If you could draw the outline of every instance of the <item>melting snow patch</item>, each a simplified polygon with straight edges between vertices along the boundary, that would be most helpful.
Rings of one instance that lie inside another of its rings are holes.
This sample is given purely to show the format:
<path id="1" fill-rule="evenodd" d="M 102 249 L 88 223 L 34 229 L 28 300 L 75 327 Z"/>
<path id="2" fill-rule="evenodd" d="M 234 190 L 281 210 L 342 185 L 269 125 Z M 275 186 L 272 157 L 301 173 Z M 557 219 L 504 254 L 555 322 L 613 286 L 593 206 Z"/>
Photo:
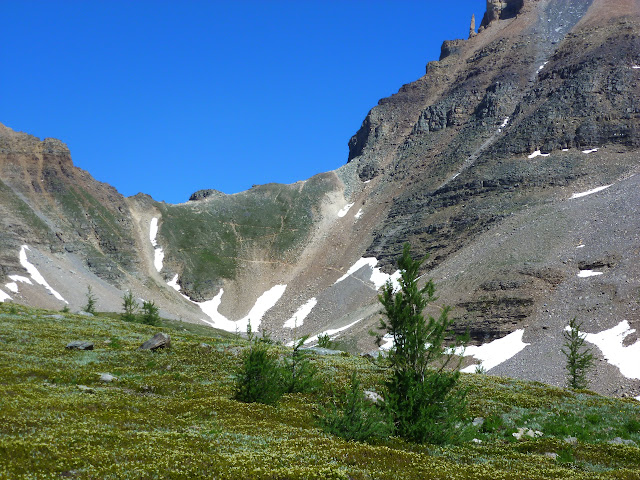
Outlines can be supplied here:
<path id="1" fill-rule="evenodd" d="M 467 373 L 474 373 L 479 366 L 483 367 L 487 371 L 493 368 L 514 356 L 530 344 L 522 342 L 524 329 L 519 329 L 501 338 L 480 346 L 469 346 L 465 349 L 464 356 L 472 356 L 482 362 L 479 364 L 470 365 L 460 371 Z"/>
<path id="2" fill-rule="evenodd" d="M 594 149 L 583 150 L 582 153 L 587 154 L 593 153 L 598 151 L 598 148 L 592 148 Z"/>
<path id="3" fill-rule="evenodd" d="M 567 148 L 563 148 L 562 151 L 565 152 L 569 151 L 569 149 Z"/>
<path id="4" fill-rule="evenodd" d="M 162 248 L 158 247 L 157 244 L 156 238 L 158 231 L 158 218 L 154 217 L 151 221 L 150 226 L 150 240 L 153 247 L 155 247 L 154 256 L 154 266 L 159 273 L 162 270 L 163 266 L 164 253 Z"/>
<path id="5" fill-rule="evenodd" d="M 608 330 L 593 334 L 585 333 L 585 339 L 599 348 L 607 361 L 618 368 L 623 376 L 634 379 L 640 379 L 640 346 L 640 340 L 629 346 L 623 346 L 624 339 L 629 335 L 636 331 L 630 327 L 628 322 L 624 320 L 614 327 Z"/>
<path id="6" fill-rule="evenodd" d="M 385 334 L 382 339 L 383 341 L 379 348 L 382 351 L 389 351 L 393 346 L 394 341 L 393 339 L 393 335 L 389 334 Z"/>
<path id="7" fill-rule="evenodd" d="M 603 274 L 603 272 L 598 272 L 591 270 L 581 270 L 577 276 L 581 278 L 586 278 L 594 276 L 598 276 Z"/>
<path id="8" fill-rule="evenodd" d="M 177 282 L 178 282 L 179 275 L 177 274 L 175 274 L 175 275 L 171 281 L 167 282 L 167 285 L 174 289 L 174 290 L 179 291 L 181 289 Z"/>
<path id="9" fill-rule="evenodd" d="M 35 282 L 45 287 L 55 298 L 68 304 L 68 303 L 58 292 L 53 289 L 39 272 L 35 266 L 28 262 L 26 251 L 31 249 L 26 245 L 22 245 L 19 256 L 21 265 L 25 268 Z"/>
<path id="10" fill-rule="evenodd" d="M 222 287 L 218 294 L 211 300 L 203 302 L 195 302 L 201 309 L 212 321 L 203 320 L 207 323 L 216 328 L 222 329 L 229 332 L 245 332 L 249 323 L 253 331 L 257 331 L 260 325 L 262 318 L 266 312 L 274 306 L 282 296 L 286 289 L 287 285 L 276 285 L 265 292 L 257 299 L 255 304 L 247 315 L 238 321 L 234 321 L 230 320 L 218 312 L 218 308 L 221 302 L 223 291 Z"/>
<path id="11" fill-rule="evenodd" d="M 501 128 L 501 129 L 506 127 L 510 119 L 510 117 L 506 117 L 503 122 L 500 126 L 499 128 Z"/>
<path id="12" fill-rule="evenodd" d="M 579 244 L 581 245 L 577 245 L 576 248 L 577 249 L 583 248 L 586 246 L 583 244 Z"/>
<path id="13" fill-rule="evenodd" d="M 7 300 L 12 300 L 12 298 L 7 294 L 4 291 L 0 290 L 0 302 L 3 302 Z"/>
<path id="14" fill-rule="evenodd" d="M 351 203 L 346 205 L 337 213 L 338 217 L 343 217 L 347 214 L 350 209 L 354 204 L 355 203 Z"/>
<path id="15" fill-rule="evenodd" d="M 548 63 L 548 61 L 547 61 L 542 64 L 542 65 L 538 67 L 537 73 L 539 73 Z"/>
<path id="16" fill-rule="evenodd" d="M 304 343 L 305 344 L 314 343 L 312 342 L 317 342 L 320 335 L 328 335 L 332 340 L 339 333 L 350 328 L 354 325 L 361 321 L 363 319 L 359 319 L 343 327 L 335 329 L 331 329 L 324 331 L 317 335 L 308 338 Z"/>
<path id="17" fill-rule="evenodd" d="M 9 290 L 14 293 L 18 293 L 19 290 L 18 287 L 17 283 L 13 282 L 12 282 L 5 284 L 5 287 Z"/>
<path id="18" fill-rule="evenodd" d="M 356 214 L 355 213 L 355 218 L 358 219 L 363 215 L 363 212 L 364 214 L 362 207 L 361 210 L 360 208 Z"/>
<path id="19" fill-rule="evenodd" d="M 318 300 L 314 297 L 309 299 L 306 303 L 299 307 L 292 317 L 284 323 L 283 328 L 295 328 L 299 326 L 303 325 L 304 320 L 309 314 L 316 305 Z"/>
<path id="20" fill-rule="evenodd" d="M 543 153 L 539 150 L 536 150 L 536 151 L 529 155 L 528 158 L 531 159 L 540 156 L 546 157 L 550 155 L 549 153 Z"/>
<path id="21" fill-rule="evenodd" d="M 394 290 L 400 289 L 398 281 L 401 275 L 399 270 L 390 275 L 383 272 L 378 268 L 376 266 L 378 262 L 376 258 L 372 257 L 368 257 L 366 258 L 362 258 L 355 263 L 352 267 L 350 267 L 346 274 L 339 278 L 334 284 L 334 285 L 342 281 L 366 266 L 370 268 L 372 272 L 369 280 L 375 285 L 376 289 L 382 288 L 389 279 L 394 286 Z"/>
<path id="22" fill-rule="evenodd" d="M 634 65 L 633 64 L 632 69 L 640 69 L 640 65 Z"/>
<path id="23" fill-rule="evenodd" d="M 576 193 L 571 196 L 570 199 L 580 198 L 586 196 L 602 191 L 610 187 L 612 184 L 608 185 L 599 187 L 580 193 Z"/>

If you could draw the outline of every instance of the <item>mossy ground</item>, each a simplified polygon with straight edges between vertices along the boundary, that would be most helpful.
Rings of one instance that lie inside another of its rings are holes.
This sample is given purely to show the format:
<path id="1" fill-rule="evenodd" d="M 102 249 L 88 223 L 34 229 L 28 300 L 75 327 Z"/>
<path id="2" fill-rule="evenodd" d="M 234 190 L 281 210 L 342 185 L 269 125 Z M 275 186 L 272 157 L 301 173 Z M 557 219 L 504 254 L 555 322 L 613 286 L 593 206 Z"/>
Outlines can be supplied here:
<path id="1" fill-rule="evenodd" d="M 376 444 L 350 442 L 328 435 L 316 426 L 317 405 L 346 388 L 352 370 L 357 370 L 365 388 L 379 388 L 384 375 L 366 359 L 351 355 L 315 357 L 324 385 L 319 393 L 286 395 L 276 407 L 242 403 L 232 400 L 233 382 L 246 341 L 229 335 L 224 337 L 174 324 L 154 327 L 124 322 L 109 316 L 86 317 L 0 303 L 0 479 L 73 478 L 88 479 L 225 478 L 462 479 L 640 479 L 640 449 L 635 446 L 608 444 L 608 440 L 619 437 L 640 443 L 640 404 L 634 401 L 605 398 L 586 391 L 575 392 L 485 375 L 465 375 L 462 380 L 469 389 L 469 414 L 463 443 L 441 447 L 410 444 L 395 438 Z M 172 348 L 161 352 L 137 351 L 138 346 L 160 329 L 172 335 Z M 516 441 L 511 434 L 520 426 L 544 431 L 542 438 Z M 70 351 L 63 348 L 71 340 L 94 341 L 94 351 Z M 118 382 L 100 383 L 100 373 L 116 375 Z M 486 419 L 483 427 L 471 427 L 471 420 L 479 415 Z M 564 441 L 566 435 L 579 438 L 575 446 Z M 79 389 L 77 385 L 92 387 L 93 394 Z M 560 455 L 555 459 L 544 455 L 549 452 Z"/>

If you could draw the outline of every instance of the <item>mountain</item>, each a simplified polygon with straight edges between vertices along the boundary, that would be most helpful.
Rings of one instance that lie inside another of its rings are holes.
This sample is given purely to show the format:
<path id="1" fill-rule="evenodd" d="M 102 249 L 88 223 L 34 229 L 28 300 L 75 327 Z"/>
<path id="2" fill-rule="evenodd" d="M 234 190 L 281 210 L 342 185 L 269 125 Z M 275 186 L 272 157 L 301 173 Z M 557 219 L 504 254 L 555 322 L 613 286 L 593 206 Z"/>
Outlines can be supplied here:
<path id="1" fill-rule="evenodd" d="M 204 323 L 231 331 L 244 331 L 247 321 L 286 342 L 302 335 L 328 332 L 344 348 L 365 353 L 376 348 L 368 332 L 379 319 L 378 287 L 395 276 L 395 262 L 405 242 L 411 242 L 415 256 L 429 255 L 426 272 L 437 284 L 440 304 L 452 305 L 458 331 L 470 330 L 474 347 L 468 350 L 492 373 L 558 384 L 563 384 L 562 331 L 572 317 L 579 319 L 599 359 L 592 386 L 607 394 L 640 396 L 638 317 L 640 230 L 638 179 L 640 92 L 640 2 L 636 0 L 516 0 L 489 2 L 478 32 L 472 31 L 468 39 L 444 41 L 440 61 L 428 63 L 425 75 L 374 106 L 349 142 L 349 159 L 343 167 L 290 185 L 267 184 L 231 196 L 212 190 L 196 192 L 186 204 L 168 205 L 143 194 L 127 198 L 72 165 L 68 149 L 59 140 L 37 138 L 0 127 L 0 298 L 50 308 L 81 308 L 90 284 L 102 310 L 119 310 L 123 292 L 130 288 L 138 298 L 154 299 L 166 317 Z M 37 284 L 35 269 L 49 285 Z"/>

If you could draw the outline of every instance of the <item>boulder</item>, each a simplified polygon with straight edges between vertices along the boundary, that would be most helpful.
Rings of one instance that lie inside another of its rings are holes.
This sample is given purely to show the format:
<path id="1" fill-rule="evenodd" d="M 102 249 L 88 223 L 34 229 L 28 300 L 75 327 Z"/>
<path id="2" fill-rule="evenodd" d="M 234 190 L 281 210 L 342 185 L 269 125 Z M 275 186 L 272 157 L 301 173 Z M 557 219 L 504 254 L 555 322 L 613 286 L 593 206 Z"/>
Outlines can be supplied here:
<path id="1" fill-rule="evenodd" d="M 117 381 L 117 377 L 107 373 L 104 373 L 100 375 L 100 381 L 106 383 L 110 383 L 114 381 Z"/>
<path id="2" fill-rule="evenodd" d="M 162 348 L 170 348 L 171 344 L 171 337 L 165 333 L 159 332 L 141 345 L 138 350 L 154 350 Z"/>
<path id="3" fill-rule="evenodd" d="M 68 343 L 65 348 L 67 349 L 74 350 L 93 350 L 95 345 L 91 342 L 85 341 L 73 341 L 69 343 Z"/>
<path id="4" fill-rule="evenodd" d="M 374 404 L 383 403 L 384 401 L 383 397 L 379 394 L 378 393 L 373 391 L 366 390 L 362 393 L 364 393 L 365 400 L 369 402 Z"/>

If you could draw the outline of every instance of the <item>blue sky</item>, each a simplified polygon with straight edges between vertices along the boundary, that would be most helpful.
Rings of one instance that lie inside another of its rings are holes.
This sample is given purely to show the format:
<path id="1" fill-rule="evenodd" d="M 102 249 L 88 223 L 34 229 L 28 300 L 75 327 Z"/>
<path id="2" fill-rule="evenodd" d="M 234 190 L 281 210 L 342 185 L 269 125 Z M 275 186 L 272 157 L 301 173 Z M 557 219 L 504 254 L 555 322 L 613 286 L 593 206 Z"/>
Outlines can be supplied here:
<path id="1" fill-rule="evenodd" d="M 57 137 L 69 145 L 74 163 L 128 196 L 141 192 L 171 203 L 185 202 L 196 189 L 214 188 L 230 194 L 269 182 L 291 183 L 338 167 L 347 161 L 347 142 L 377 101 L 396 92 L 401 86 L 422 76 L 427 62 L 438 58 L 442 40 L 467 37 L 472 12 L 479 23 L 487 2 L 478 0 L 440 1 L 325 0 L 199 1 L 88 1 L 3 1 L 0 25 L 2 44 L 0 51 L 2 98 L 0 102 L 0 124 L 41 137 Z"/>

